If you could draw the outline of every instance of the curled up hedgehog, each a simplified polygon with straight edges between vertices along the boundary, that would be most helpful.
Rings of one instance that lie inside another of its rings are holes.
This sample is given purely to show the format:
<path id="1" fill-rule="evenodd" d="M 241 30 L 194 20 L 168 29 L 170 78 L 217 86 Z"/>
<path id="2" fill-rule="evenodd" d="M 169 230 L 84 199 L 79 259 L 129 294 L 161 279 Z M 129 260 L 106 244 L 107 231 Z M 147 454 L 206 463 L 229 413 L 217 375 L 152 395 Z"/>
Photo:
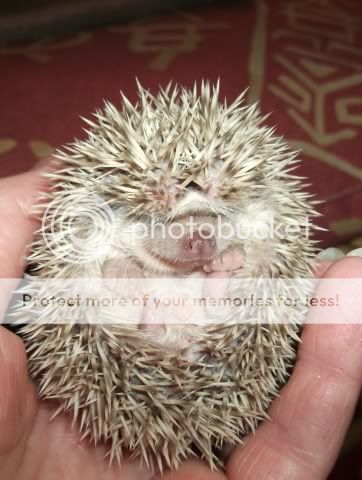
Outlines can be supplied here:
<path id="1" fill-rule="evenodd" d="M 230 105 L 219 100 L 219 87 L 205 82 L 191 90 L 169 86 L 153 95 L 138 84 L 139 103 L 132 105 L 123 95 L 120 109 L 106 102 L 103 111 L 97 111 L 84 141 L 75 141 L 56 155 L 61 161 L 59 168 L 47 174 L 53 184 L 45 198 L 41 229 L 37 233 L 29 260 L 29 283 L 23 287 L 29 298 L 42 294 L 52 299 L 44 306 L 33 301 L 16 308 L 21 334 L 27 349 L 29 370 L 42 398 L 57 399 L 60 412 L 70 412 L 80 429 L 95 442 L 107 442 L 111 459 L 122 460 L 123 451 L 154 469 L 176 468 L 186 458 L 197 454 L 213 467 L 223 467 L 225 449 L 238 443 L 266 417 L 270 403 L 286 380 L 294 360 L 300 326 L 305 314 L 305 306 L 278 304 L 277 299 L 305 292 L 309 287 L 302 282 L 311 276 L 315 253 L 314 241 L 307 236 L 306 220 L 317 215 L 301 179 L 293 174 L 299 158 L 271 128 L 266 127 L 256 105 L 246 106 L 243 93 Z M 201 301 L 196 309 L 187 306 L 158 309 L 156 300 L 162 297 L 160 291 L 205 299 L 205 284 L 209 279 L 217 282 L 211 290 L 226 301 L 215 308 Z M 267 291 L 272 300 L 262 308 L 243 298 Z M 138 303 L 95 302 L 106 294 L 115 298 L 142 298 Z M 73 304 L 63 305 L 53 300 L 61 292 L 73 296 Z M 93 297 L 93 304 L 74 303 L 74 299 L 85 295 Z M 287 235 L 281 226 L 293 226 L 293 235 Z M 232 234 L 222 234 L 225 223 Z M 284 235 L 275 235 L 275 225 Z"/>

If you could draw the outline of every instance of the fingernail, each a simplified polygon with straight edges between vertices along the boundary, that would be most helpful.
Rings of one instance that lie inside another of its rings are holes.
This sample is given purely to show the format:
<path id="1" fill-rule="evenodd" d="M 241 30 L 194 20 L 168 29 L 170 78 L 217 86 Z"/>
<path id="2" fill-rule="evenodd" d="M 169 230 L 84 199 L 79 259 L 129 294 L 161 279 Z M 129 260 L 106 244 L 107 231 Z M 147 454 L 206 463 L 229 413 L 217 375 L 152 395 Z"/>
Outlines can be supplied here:
<path id="1" fill-rule="evenodd" d="M 340 259 L 344 257 L 345 255 L 340 249 L 332 247 L 323 250 L 317 254 L 317 258 L 321 260 L 330 261 L 335 261 Z"/>
<path id="2" fill-rule="evenodd" d="M 351 251 L 346 255 L 348 256 L 355 256 L 362 257 L 362 248 L 359 248 L 355 249 Z"/>

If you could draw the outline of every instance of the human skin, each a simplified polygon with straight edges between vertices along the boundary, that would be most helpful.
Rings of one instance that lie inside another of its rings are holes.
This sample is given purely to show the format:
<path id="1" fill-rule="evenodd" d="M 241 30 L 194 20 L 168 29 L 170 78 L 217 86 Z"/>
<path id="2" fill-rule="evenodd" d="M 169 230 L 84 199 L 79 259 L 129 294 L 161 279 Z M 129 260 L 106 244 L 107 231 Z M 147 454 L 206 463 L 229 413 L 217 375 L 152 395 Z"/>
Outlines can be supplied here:
<path id="1" fill-rule="evenodd" d="M 330 324 L 307 324 L 304 329 L 293 374 L 277 399 L 273 401 L 269 414 L 271 419 L 261 424 L 254 435 L 250 435 L 242 446 L 235 448 L 227 464 L 225 473 L 210 470 L 203 462 L 194 460 L 185 462 L 176 472 L 165 472 L 163 479 L 168 480 L 264 480 L 297 480 L 301 479 L 318 480 L 327 478 L 339 452 L 360 392 L 362 377 L 362 326 L 356 322 L 362 311 L 362 296 L 351 292 L 350 302 L 333 310 Z M 48 422 L 55 409 L 54 403 L 37 399 L 35 388 L 27 374 L 25 349 L 21 339 L 0 326 L 0 464 L 1 480 L 74 480 L 79 478 L 113 480 L 147 480 L 158 478 L 137 463 L 126 459 L 121 466 L 114 464 L 110 466 L 104 455 L 106 451 L 104 446 L 95 447 L 83 440 L 66 415 L 61 415 Z M 0 278 L 20 278 L 25 267 L 26 247 L 30 242 L 37 223 L 31 216 L 30 211 L 40 190 L 45 187 L 39 171 L 49 167 L 46 163 L 29 172 L 0 180 Z M 317 275 L 323 278 L 362 278 L 362 258 L 349 257 L 332 264 L 320 265 Z M 0 291 L 0 319 L 5 311 L 10 291 Z M 218 272 L 209 275 L 223 276 Z"/>

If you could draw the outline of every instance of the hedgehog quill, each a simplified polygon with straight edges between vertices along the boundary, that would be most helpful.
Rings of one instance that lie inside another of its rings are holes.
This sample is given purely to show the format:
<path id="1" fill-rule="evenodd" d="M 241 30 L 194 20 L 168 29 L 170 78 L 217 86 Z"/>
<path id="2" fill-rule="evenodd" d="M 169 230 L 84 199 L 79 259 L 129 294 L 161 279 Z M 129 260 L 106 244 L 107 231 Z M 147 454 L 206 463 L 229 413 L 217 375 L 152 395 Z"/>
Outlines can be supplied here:
<path id="1" fill-rule="evenodd" d="M 278 298 L 306 288 L 301 282 L 288 283 L 284 281 L 311 277 L 316 245 L 306 234 L 305 219 L 315 217 L 317 213 L 301 179 L 293 174 L 299 160 L 272 128 L 267 127 L 256 105 L 246 106 L 243 93 L 230 105 L 220 101 L 219 86 L 204 82 L 191 90 L 170 86 L 153 95 L 138 84 L 139 101 L 134 106 L 123 95 L 120 110 L 108 102 L 87 123 L 89 128 L 86 140 L 74 142 L 55 155 L 62 160 L 61 166 L 49 175 L 53 187 L 44 198 L 45 214 L 32 246 L 29 275 L 35 280 L 28 292 L 42 279 L 86 279 L 85 290 L 98 296 L 103 289 L 93 279 L 112 280 L 111 290 L 128 298 L 135 287 L 133 282 L 171 279 L 203 281 L 222 271 L 229 280 L 224 295 L 237 297 L 248 288 L 253 295 L 260 290 L 265 278 L 274 280 L 273 296 Z M 41 397 L 59 401 L 59 412 L 70 412 L 81 431 L 95 442 L 108 442 L 111 459 L 122 460 L 123 451 L 141 460 L 152 469 L 177 468 L 184 459 L 196 455 L 206 460 L 212 468 L 223 466 L 223 449 L 239 443 L 266 417 L 270 403 L 286 380 L 294 360 L 300 327 L 306 308 L 243 308 L 235 302 L 210 313 L 216 319 L 199 326 L 195 321 L 168 322 L 169 310 L 153 308 L 147 288 L 139 305 L 121 309 L 117 306 L 106 312 L 100 304 L 78 309 L 68 322 L 58 304 L 51 303 L 40 312 L 35 307 L 18 309 L 20 333 L 26 344 L 29 370 Z M 270 228 L 273 224 L 298 226 L 298 234 L 274 237 Z M 101 225 L 106 233 L 98 242 L 92 242 L 95 227 L 97 239 Z M 221 235 L 225 222 L 231 227 L 232 235 Z M 176 314 L 189 318 L 190 312 L 183 307 Z M 270 322 L 274 317 L 288 317 L 288 322 Z M 209 316 L 209 310 L 201 308 L 201 316 Z M 193 294 L 186 290 L 186 299 Z"/>

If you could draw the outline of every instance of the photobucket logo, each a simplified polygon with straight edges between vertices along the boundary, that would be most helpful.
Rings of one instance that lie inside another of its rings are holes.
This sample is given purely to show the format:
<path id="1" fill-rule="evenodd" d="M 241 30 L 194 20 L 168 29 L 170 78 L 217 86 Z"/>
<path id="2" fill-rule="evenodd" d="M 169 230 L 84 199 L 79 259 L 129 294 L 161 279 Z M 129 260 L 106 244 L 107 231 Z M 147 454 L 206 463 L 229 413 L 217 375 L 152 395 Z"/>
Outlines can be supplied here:
<path id="1" fill-rule="evenodd" d="M 106 252 L 115 235 L 115 219 L 113 211 L 105 201 L 98 195 L 86 191 L 72 194 L 60 192 L 48 206 L 43 216 L 41 231 L 46 244 L 55 257 L 72 264 L 83 264 L 99 258 Z"/>
<path id="2" fill-rule="evenodd" d="M 229 241 L 237 239 L 242 241 L 253 240 L 286 240 L 291 241 L 301 238 L 309 238 L 312 225 L 308 216 L 302 221 L 277 222 L 273 216 L 260 220 L 252 218 L 233 221 L 220 215 L 213 218 L 212 221 L 200 221 L 198 217 L 191 216 L 181 220 L 165 223 L 154 218 L 148 224 L 140 222 L 133 228 L 131 233 L 135 241 L 140 240 L 156 240 L 171 239 L 176 241 L 186 238 L 192 239 L 196 237 L 205 240 L 216 239 L 225 241 Z"/>

